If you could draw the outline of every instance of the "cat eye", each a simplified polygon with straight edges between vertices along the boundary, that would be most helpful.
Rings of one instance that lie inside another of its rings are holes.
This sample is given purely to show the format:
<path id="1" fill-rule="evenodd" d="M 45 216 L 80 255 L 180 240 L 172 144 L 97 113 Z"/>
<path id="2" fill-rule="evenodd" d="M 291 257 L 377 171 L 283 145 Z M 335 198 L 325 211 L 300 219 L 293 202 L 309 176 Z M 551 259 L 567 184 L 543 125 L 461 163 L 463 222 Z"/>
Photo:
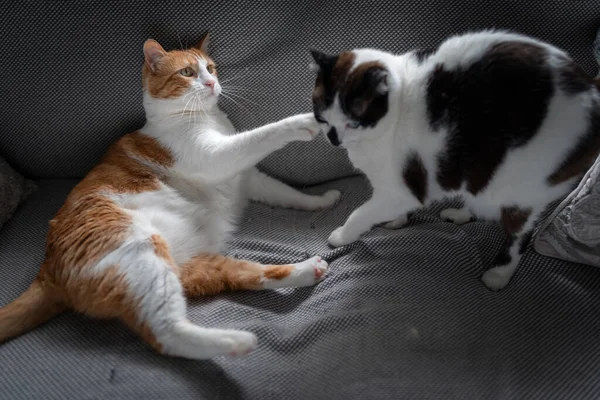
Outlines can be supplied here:
<path id="1" fill-rule="evenodd" d="M 214 66 L 212 65 L 208 65 L 207 68 L 207 70 L 211 75 L 214 71 Z"/>
<path id="2" fill-rule="evenodd" d="M 191 77 L 195 75 L 195 71 L 190 67 L 187 67 L 183 69 L 178 72 L 183 76 L 187 77 Z"/>
<path id="3" fill-rule="evenodd" d="M 352 121 L 346 124 L 347 129 L 348 128 L 353 129 L 358 129 L 356 128 L 360 127 L 360 122 L 358 121 Z"/>

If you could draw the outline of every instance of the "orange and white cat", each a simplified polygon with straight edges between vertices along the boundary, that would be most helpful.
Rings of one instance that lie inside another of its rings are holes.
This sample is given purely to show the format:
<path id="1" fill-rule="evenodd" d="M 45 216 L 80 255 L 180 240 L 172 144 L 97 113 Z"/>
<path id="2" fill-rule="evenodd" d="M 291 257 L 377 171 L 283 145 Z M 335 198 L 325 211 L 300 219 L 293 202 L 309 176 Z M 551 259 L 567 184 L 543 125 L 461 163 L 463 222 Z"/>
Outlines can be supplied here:
<path id="1" fill-rule="evenodd" d="M 272 205 L 308 210 L 322 209 L 334 204 L 341 193 L 332 190 L 319 197 L 304 194 L 258 171 L 254 166 L 267 155 L 293 141 L 310 141 L 320 130 L 312 113 L 298 115 L 252 130 L 236 134 L 233 126 L 217 104 L 221 89 L 213 60 L 207 54 L 208 39 L 207 35 L 199 44 L 189 49 L 166 52 L 157 41 L 149 40 L 144 44 L 145 61 L 142 72 L 147 123 L 140 131 L 124 136 L 112 146 L 102 160 L 73 190 L 50 224 L 44 261 L 38 276 L 29 289 L 13 302 L 0 309 L 0 343 L 30 329 L 69 308 L 93 317 L 120 319 L 156 349 L 165 354 L 203 360 L 214 356 L 245 354 L 256 346 L 257 338 L 251 332 L 202 328 L 186 319 L 186 297 L 214 294 L 225 290 L 248 289 L 253 290 L 312 285 L 324 278 L 329 265 L 318 256 L 290 265 L 265 265 L 220 256 L 248 199 L 266 202 Z"/>

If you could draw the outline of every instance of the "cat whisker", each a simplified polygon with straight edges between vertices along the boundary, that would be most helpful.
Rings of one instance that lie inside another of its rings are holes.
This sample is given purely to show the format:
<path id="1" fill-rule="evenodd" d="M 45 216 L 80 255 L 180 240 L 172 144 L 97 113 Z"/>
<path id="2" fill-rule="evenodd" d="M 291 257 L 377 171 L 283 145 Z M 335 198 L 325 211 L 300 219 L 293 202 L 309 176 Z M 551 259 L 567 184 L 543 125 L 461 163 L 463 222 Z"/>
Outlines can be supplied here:
<path id="1" fill-rule="evenodd" d="M 237 80 L 241 78 L 245 77 L 249 75 L 249 71 L 245 71 L 245 73 L 239 74 L 228 78 L 223 80 L 219 80 L 219 81 L 221 84 Z"/>
<path id="2" fill-rule="evenodd" d="M 177 35 L 181 50 L 184 50 L 181 40 L 179 33 L 177 31 Z"/>
<path id="3" fill-rule="evenodd" d="M 245 110 L 250 113 L 252 112 L 249 109 L 238 102 L 231 97 L 222 92 L 221 94 L 223 97 L 223 98 L 231 101 L 236 105 L 243 108 Z"/>
<path id="4" fill-rule="evenodd" d="M 237 98 L 241 101 L 246 101 L 250 103 L 259 107 L 261 107 L 261 105 L 260 104 L 246 98 L 234 92 L 227 91 L 227 95 L 234 96 Z"/>
<path id="5" fill-rule="evenodd" d="M 230 90 L 237 90 L 247 92 L 252 92 L 257 93 L 254 90 L 246 88 L 241 87 L 227 86 L 226 85 L 225 89 Z"/>
<path id="6" fill-rule="evenodd" d="M 180 120 L 185 115 L 188 105 L 190 102 L 190 101 L 194 99 L 194 97 L 190 97 L 190 99 L 188 99 L 185 105 L 183 110 L 180 114 Z M 185 100 L 185 97 L 184 98 Z"/>

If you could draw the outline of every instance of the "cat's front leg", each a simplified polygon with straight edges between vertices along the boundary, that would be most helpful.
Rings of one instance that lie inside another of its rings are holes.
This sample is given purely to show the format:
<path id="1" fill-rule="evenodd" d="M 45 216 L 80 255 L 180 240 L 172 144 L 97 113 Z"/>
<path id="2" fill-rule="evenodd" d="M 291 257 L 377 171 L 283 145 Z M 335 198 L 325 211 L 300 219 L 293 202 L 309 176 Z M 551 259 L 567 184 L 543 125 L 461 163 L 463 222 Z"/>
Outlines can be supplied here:
<path id="1" fill-rule="evenodd" d="M 219 182 L 233 177 L 254 166 L 271 153 L 282 148 L 287 144 L 294 141 L 310 141 L 317 135 L 320 129 L 319 125 L 312 113 L 296 115 L 252 130 L 232 135 L 226 135 L 214 130 L 205 132 L 197 137 L 193 146 L 180 150 L 188 155 L 187 160 L 204 179 L 210 182 Z"/>
<path id="2" fill-rule="evenodd" d="M 351 243 L 359 239 L 362 234 L 368 231 L 375 225 L 391 220 L 416 208 L 420 205 L 417 200 L 407 197 L 401 200 L 386 193 L 380 193 L 374 192 L 373 197 L 353 212 L 342 227 L 340 227 L 333 231 L 329 237 L 328 241 L 332 246 L 337 247 Z"/>

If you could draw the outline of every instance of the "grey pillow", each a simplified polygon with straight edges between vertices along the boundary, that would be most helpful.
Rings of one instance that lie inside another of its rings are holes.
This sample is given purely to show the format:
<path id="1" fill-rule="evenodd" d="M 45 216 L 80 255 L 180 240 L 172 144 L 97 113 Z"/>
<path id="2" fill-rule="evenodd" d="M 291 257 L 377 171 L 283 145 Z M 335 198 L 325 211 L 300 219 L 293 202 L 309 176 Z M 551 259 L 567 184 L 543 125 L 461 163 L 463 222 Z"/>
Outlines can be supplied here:
<path id="1" fill-rule="evenodd" d="M 541 227 L 534 242 L 534 249 L 543 255 L 600 267 L 600 155 L 588 171 L 578 186 L 555 210 L 545 221 Z"/>
<path id="2" fill-rule="evenodd" d="M 36 188 L 33 182 L 25 178 L 11 167 L 4 158 L 0 157 L 0 230 L 5 222 L 9 220 L 17 208 Z"/>

